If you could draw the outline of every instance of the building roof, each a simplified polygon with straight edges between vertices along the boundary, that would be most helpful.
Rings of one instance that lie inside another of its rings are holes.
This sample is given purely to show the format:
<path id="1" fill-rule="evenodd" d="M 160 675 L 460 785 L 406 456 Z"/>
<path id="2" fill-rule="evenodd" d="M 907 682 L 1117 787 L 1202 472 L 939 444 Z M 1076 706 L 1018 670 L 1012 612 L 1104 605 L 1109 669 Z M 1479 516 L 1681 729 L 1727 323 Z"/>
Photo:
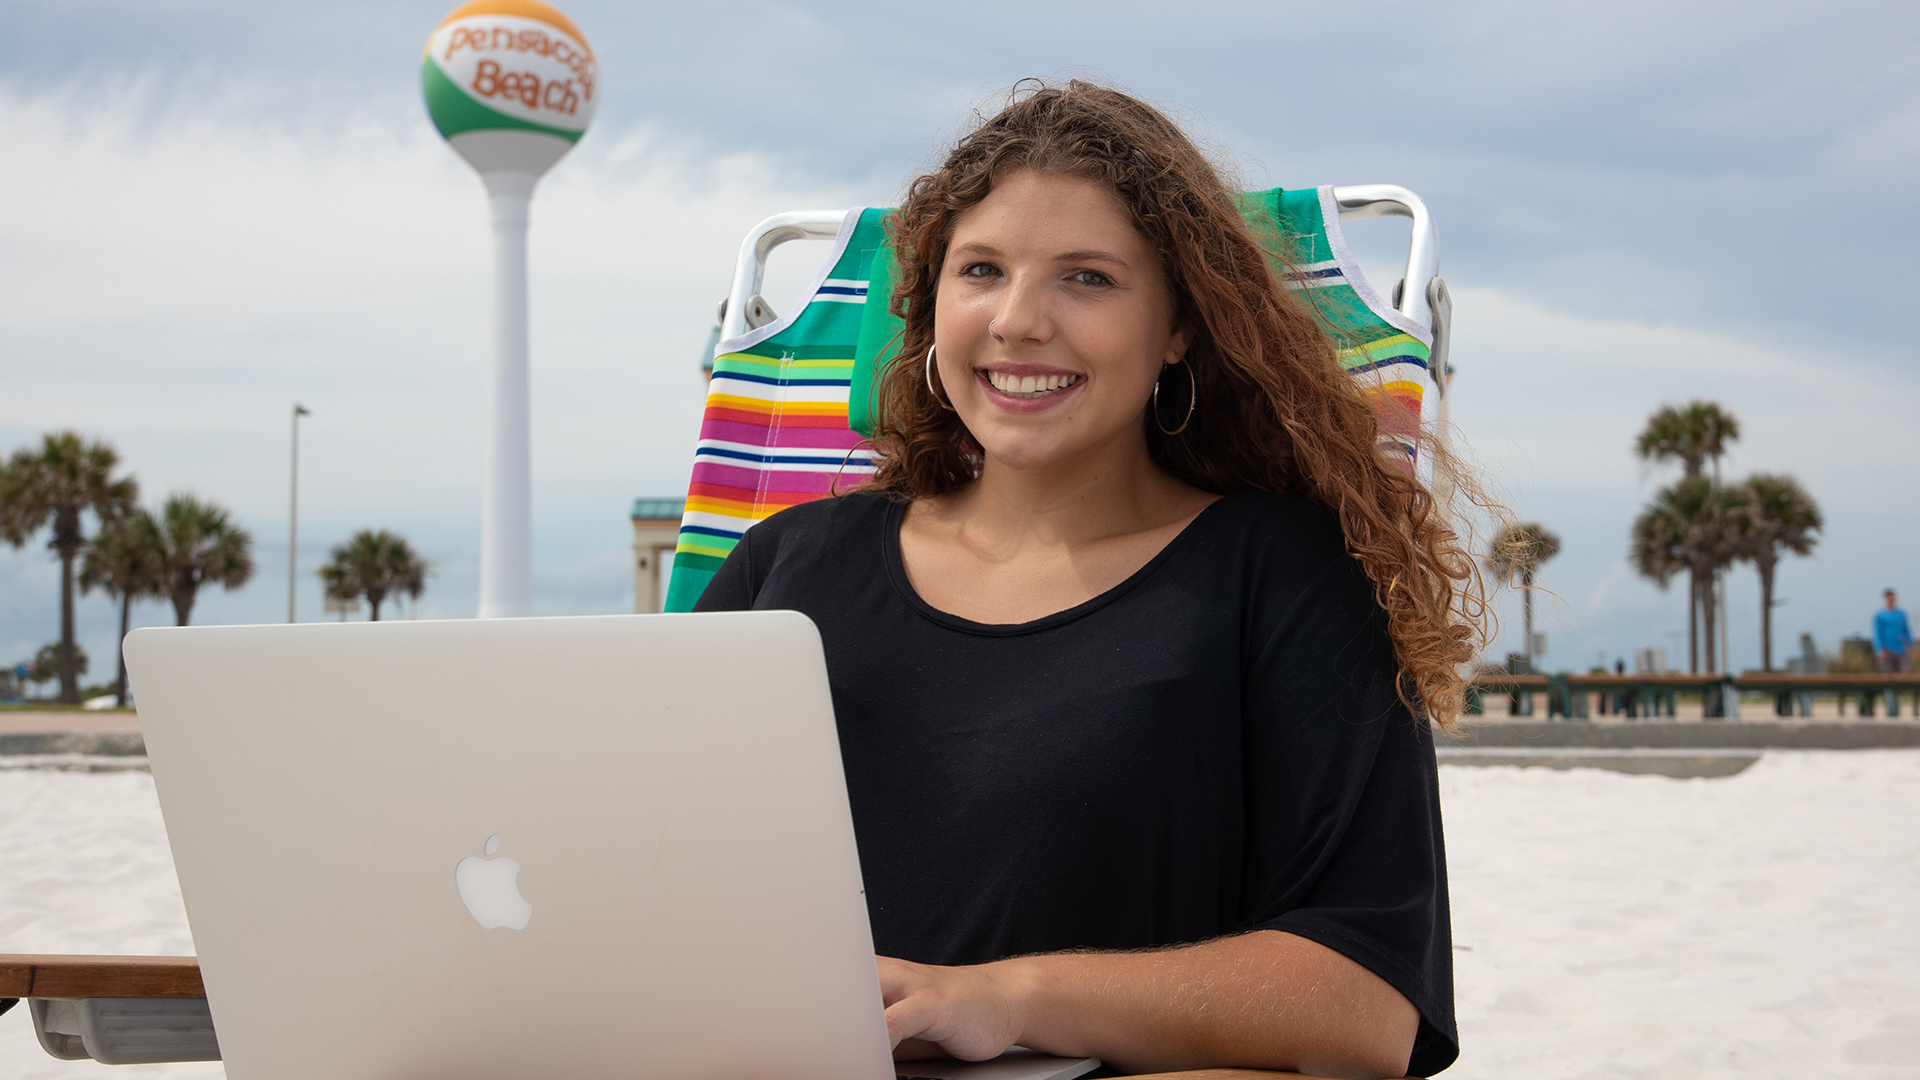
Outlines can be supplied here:
<path id="1" fill-rule="evenodd" d="M 685 510 L 685 498 L 641 497 L 634 499 L 630 516 L 634 520 L 669 521 L 679 522 L 683 517 Z"/>

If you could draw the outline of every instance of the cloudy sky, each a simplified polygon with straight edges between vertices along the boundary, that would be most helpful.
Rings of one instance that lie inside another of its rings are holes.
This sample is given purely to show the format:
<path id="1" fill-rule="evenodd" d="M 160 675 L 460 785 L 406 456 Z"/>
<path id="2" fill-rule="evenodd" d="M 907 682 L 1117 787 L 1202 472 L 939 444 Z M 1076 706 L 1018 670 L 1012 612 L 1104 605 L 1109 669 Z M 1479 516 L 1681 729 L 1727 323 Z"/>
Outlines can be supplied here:
<path id="1" fill-rule="evenodd" d="M 1794 473 L 1820 500 L 1829 524 L 1817 554 L 1783 568 L 1775 657 L 1808 631 L 1827 648 L 1862 629 L 1885 584 L 1918 596 L 1915 436 L 1920 362 L 1911 336 L 1920 172 L 1920 12 L 1896 3 L 1312 4 L 1019 3 L 661 5 L 574 0 L 564 6 L 596 47 L 606 90 L 592 131 L 536 196 L 532 250 L 536 609 L 545 615 L 630 610 L 629 500 L 683 492 L 703 392 L 696 363 L 742 232 L 777 210 L 892 203 L 907 177 L 1018 77 L 1094 73 L 1173 110 L 1248 187 L 1391 181 L 1419 191 L 1441 223 L 1444 273 L 1456 297 L 1460 432 L 1506 501 L 1565 541 L 1543 576 L 1550 667 L 1675 645 L 1684 601 L 1633 576 L 1624 559 L 1629 522 L 1667 474 L 1631 456 L 1633 434 L 1659 404 L 1707 396 L 1738 414 L 1744 433 L 1725 469 Z M 196 622 L 283 620 L 287 590 L 288 410 L 304 402 L 299 583 L 302 617 L 322 618 L 312 570 L 350 530 L 379 525 L 408 535 L 437 564 L 420 615 L 469 616 L 475 609 L 489 250 L 481 185 L 427 125 L 418 87 L 418 52 L 448 3 L 9 2 L 0 67 L 0 450 L 67 428 L 113 441 L 151 502 L 183 489 L 226 504 L 255 535 L 260 572 L 247 588 L 204 597 Z M 57 636 L 56 568 L 39 544 L 0 552 L 0 660 L 12 661 Z M 1757 664 L 1757 587 L 1745 567 L 1729 578 L 1734 664 Z M 102 662 L 113 656 L 114 608 L 97 594 L 80 602 L 83 645 Z M 1368 263 L 1386 267 L 1405 227 L 1381 221 L 1355 228 Z M 797 251 L 780 259 L 776 302 L 812 269 Z M 171 621 L 157 603 L 138 610 L 142 623 Z M 1516 614 L 1495 651 L 1518 646 Z"/>

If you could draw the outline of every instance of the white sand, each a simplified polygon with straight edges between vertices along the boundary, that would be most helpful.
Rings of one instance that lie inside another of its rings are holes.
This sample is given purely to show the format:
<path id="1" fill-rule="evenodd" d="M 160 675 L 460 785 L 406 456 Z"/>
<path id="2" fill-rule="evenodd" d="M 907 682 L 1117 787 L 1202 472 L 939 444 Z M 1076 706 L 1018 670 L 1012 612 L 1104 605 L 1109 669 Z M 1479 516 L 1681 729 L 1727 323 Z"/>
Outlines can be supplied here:
<path id="1" fill-rule="evenodd" d="M 1738 778 L 1682 781 L 1580 770 L 1448 767 L 1442 770 L 1454 893 L 1459 1014 L 1465 1054 L 1448 1078 L 1920 1077 L 1920 751 L 1773 753 Z M 88 774 L 0 771 L 0 952 L 192 952 L 150 784 L 145 774 Z M 22 1007 L 0 1018 L 0 1075 L 24 1078 L 218 1078 L 218 1064 L 105 1068 L 89 1062 L 58 1063 L 38 1050 Z"/>
<path id="2" fill-rule="evenodd" d="M 1464 1053 L 1448 1078 L 1920 1077 L 1920 751 L 1772 752 L 1736 778 L 1685 781 L 1591 771 L 1460 767 L 1443 769 L 1443 793 L 1455 907 L 1457 1005 Z"/>
<path id="3" fill-rule="evenodd" d="M 0 952 L 190 955 L 194 952 L 150 775 L 141 772 L 75 773 L 40 770 L 0 770 Z M 225 1075 L 218 1062 L 108 1067 L 89 1061 L 62 1062 L 47 1055 L 37 1044 L 24 1001 L 0 1018 L 0 1076 L 22 1080 L 73 1078 L 145 1080 L 152 1078 L 217 1078 Z"/>

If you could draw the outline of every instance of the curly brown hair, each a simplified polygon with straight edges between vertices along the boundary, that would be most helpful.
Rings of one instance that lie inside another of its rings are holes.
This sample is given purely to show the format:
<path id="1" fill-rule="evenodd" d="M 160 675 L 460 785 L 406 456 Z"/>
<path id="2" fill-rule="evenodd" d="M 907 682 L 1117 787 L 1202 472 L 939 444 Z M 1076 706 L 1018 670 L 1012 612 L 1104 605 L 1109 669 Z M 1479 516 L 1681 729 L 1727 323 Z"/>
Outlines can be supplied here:
<path id="1" fill-rule="evenodd" d="M 890 308 L 906 327 L 876 386 L 878 471 L 866 487 L 907 499 L 932 498 L 976 478 L 982 453 L 960 418 L 933 399 L 919 364 L 934 339 L 935 292 L 956 220 L 1010 174 L 1028 170 L 1093 180 L 1114 190 L 1160 257 L 1175 302 L 1175 325 L 1190 332 L 1187 360 L 1197 401 L 1189 427 L 1173 437 L 1142 415 L 1152 460 L 1184 483 L 1220 495 L 1248 488 L 1302 496 L 1337 514 L 1350 551 L 1374 582 L 1401 668 L 1398 693 L 1413 711 L 1449 728 L 1460 714 L 1464 684 L 1460 669 L 1481 639 L 1487 610 L 1477 566 L 1426 486 L 1380 447 L 1381 420 L 1340 364 L 1322 323 L 1281 281 L 1290 254 L 1275 237 L 1255 237 L 1219 173 L 1175 123 L 1153 107 L 1113 89 L 1076 80 L 1059 87 L 1028 81 L 1016 87 L 1007 106 L 958 142 L 938 169 L 915 178 L 889 226 L 900 268 Z M 1164 386 L 1166 416 L 1187 412 L 1185 378 Z"/>

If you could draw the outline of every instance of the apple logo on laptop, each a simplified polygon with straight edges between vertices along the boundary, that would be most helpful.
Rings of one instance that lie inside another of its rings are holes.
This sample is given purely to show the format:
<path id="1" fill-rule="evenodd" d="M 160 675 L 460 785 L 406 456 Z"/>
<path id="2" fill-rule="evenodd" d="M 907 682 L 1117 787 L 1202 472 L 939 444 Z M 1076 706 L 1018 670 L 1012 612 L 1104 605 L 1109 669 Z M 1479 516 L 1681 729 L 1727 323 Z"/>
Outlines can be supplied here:
<path id="1" fill-rule="evenodd" d="M 486 858 L 467 856 L 456 867 L 456 886 L 463 904 L 483 929 L 505 928 L 520 930 L 527 926 L 533 906 L 520 895 L 516 878 L 522 866 L 512 858 Z M 494 834 L 485 842 L 484 854 L 492 857 L 500 846 L 500 834 Z"/>

